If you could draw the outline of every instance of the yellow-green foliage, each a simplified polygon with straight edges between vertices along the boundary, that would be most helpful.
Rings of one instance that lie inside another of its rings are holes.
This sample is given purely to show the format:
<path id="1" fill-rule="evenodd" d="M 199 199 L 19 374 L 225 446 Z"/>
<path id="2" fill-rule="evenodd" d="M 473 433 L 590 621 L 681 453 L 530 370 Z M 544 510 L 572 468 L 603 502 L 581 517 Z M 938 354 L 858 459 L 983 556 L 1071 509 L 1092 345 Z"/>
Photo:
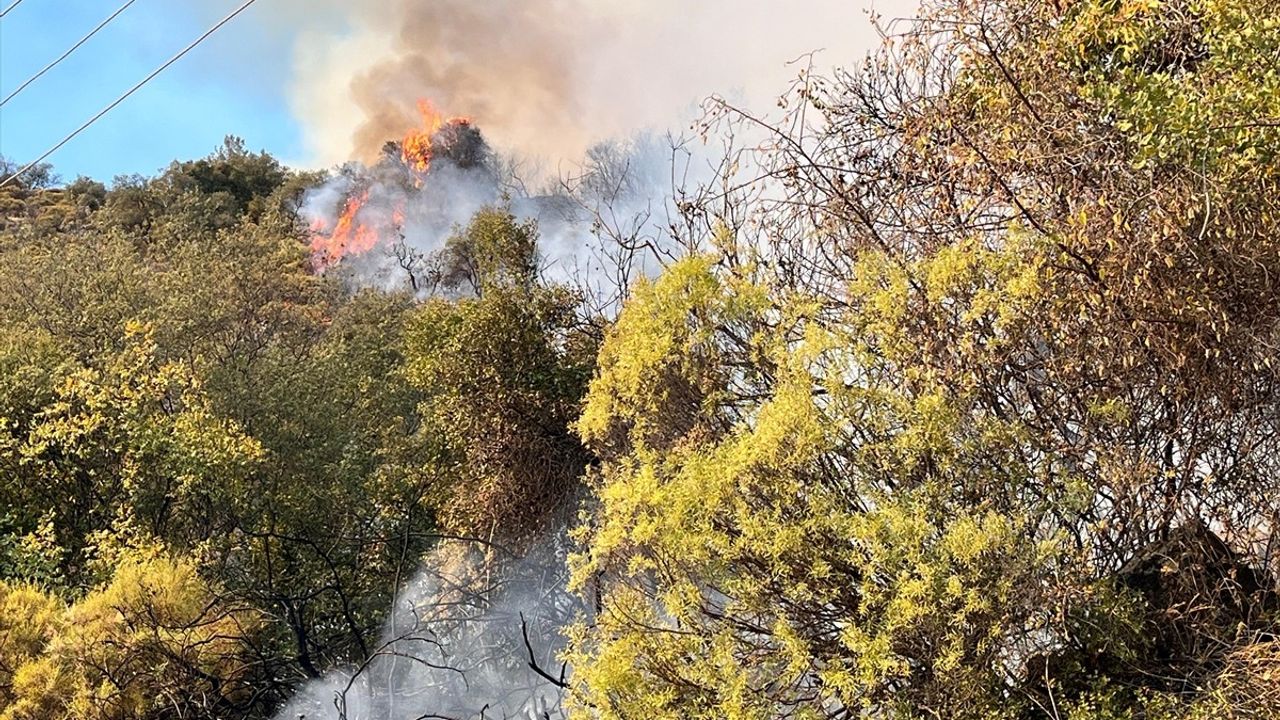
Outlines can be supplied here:
<path id="1" fill-rule="evenodd" d="M 189 364 L 160 361 L 150 327 L 131 323 L 124 348 L 103 368 L 71 369 L 56 387 L 54 398 L 38 412 L 24 436 L 12 438 L 7 449 L 0 444 L 0 461 L 8 461 L 29 479 L 22 491 L 45 502 L 72 487 L 78 492 L 63 505 L 49 504 L 66 551 L 81 551 L 69 537 L 71 521 L 85 522 L 85 513 L 105 513 L 109 508 L 77 508 L 75 503 L 92 503 L 95 497 L 113 497 L 114 527 L 134 526 L 175 541 L 195 541 L 188 528 L 206 521 L 201 516 L 205 502 L 243 490 L 242 481 L 262 458 L 262 447 L 213 410 Z M 69 557 L 77 563 L 89 558 Z"/>
<path id="2" fill-rule="evenodd" d="M 1280 111 L 1280 76 L 1275 59 L 1280 43 L 1280 23 L 1274 3 L 1239 0 L 1091 0 L 1080 3 L 1062 34 L 1066 59 L 1090 68 L 1081 92 L 1100 101 L 1117 128 L 1135 145 L 1134 163 L 1139 167 L 1149 164 L 1184 163 L 1239 175 L 1259 171 L 1272 172 L 1280 130 L 1275 121 Z"/>
<path id="3" fill-rule="evenodd" d="M 1280 105 L 1280 6 L 1269 0 L 1099 0 L 981 3 L 926 3 L 923 20 L 859 74 L 807 85 L 799 100 L 828 123 L 812 133 L 803 111 L 778 126 L 755 159 L 773 174 L 756 185 L 761 232 L 740 239 L 723 227 L 711 240 L 720 257 L 690 257 L 636 288 L 605 341 L 578 430 L 603 463 L 594 477 L 599 502 L 584 522 L 574 580 L 600 607 L 573 631 L 578 710 L 583 716 L 745 718 L 789 716 L 1150 717 L 1212 713 L 1211 682 L 1193 692 L 1161 675 L 1212 677 L 1232 648 L 1275 627 L 1267 612 L 1189 628 L 1175 641 L 1156 630 L 1179 619 L 1158 592 L 1128 585 L 1115 569 L 1194 518 L 1224 529 L 1241 548 L 1270 535 L 1274 514 L 1274 352 L 1280 255 L 1275 232 Z"/>
<path id="4" fill-rule="evenodd" d="M 693 256 L 672 267 L 654 283 L 642 282 L 635 286 L 629 306 L 612 329 L 600 355 L 598 373 L 577 426 L 583 437 L 603 449 L 661 446 L 671 435 L 691 431 L 714 405 L 719 381 L 715 365 L 717 350 L 714 334 L 718 324 L 728 328 L 763 307 L 764 296 L 759 288 L 743 287 L 727 288 L 710 272 L 707 258 Z"/>
<path id="5" fill-rule="evenodd" d="M 67 606 L 33 588 L 0 584 L 0 636 L 6 667 L 0 671 L 0 718 L 7 720 L 125 720 L 162 716 L 179 708 L 215 707 L 245 690 L 238 683 L 247 668 L 243 640 L 258 627 L 257 614 L 225 604 L 197 575 L 193 564 L 160 555 L 139 555 L 121 560 L 108 584 Z"/>
<path id="6" fill-rule="evenodd" d="M 15 674 L 21 669 L 41 657 L 52 639 L 61 620 L 62 606 L 59 601 L 35 587 L 23 584 L 0 581 L 0 708 L 10 705 L 15 701 Z"/>
<path id="7" fill-rule="evenodd" d="M 972 481 L 981 471 L 962 443 L 971 428 L 953 396 L 934 389 L 913 398 L 905 389 L 857 387 L 856 348 L 812 318 L 813 304 L 796 297 L 782 306 L 767 303 L 764 289 L 740 278 L 721 279 L 704 257 L 678 263 L 653 284 L 639 287 L 606 340 L 579 429 L 590 445 L 613 454 L 597 485 L 600 507 L 580 534 L 590 550 L 574 562 L 576 584 L 603 588 L 601 613 L 574 631 L 574 657 L 583 713 L 615 717 L 766 718 L 789 706 L 801 717 L 821 715 L 823 707 L 888 707 L 902 684 L 926 667 L 935 677 L 936 706 L 978 714 L 998 698 L 998 659 L 1006 631 L 1035 613 L 1027 583 L 1053 564 L 1053 545 L 1030 540 L 1024 520 L 989 508 L 962 509 L 949 502 L 944 479 Z M 851 461 L 837 478 L 828 466 L 853 423 L 884 426 L 898 463 Z M 972 265 L 950 256 L 934 265 L 933 288 L 940 293 L 972 286 Z M 985 311 L 981 292 L 966 292 L 970 318 Z M 762 371 L 752 378 L 736 370 L 745 357 Z M 870 297 L 869 324 L 885 305 Z M 988 426 L 988 448 L 1004 437 Z M 729 405 L 730 390 L 748 399 Z M 671 436 L 673 415 L 684 434 Z M 873 490 L 897 485 L 896 494 Z"/>

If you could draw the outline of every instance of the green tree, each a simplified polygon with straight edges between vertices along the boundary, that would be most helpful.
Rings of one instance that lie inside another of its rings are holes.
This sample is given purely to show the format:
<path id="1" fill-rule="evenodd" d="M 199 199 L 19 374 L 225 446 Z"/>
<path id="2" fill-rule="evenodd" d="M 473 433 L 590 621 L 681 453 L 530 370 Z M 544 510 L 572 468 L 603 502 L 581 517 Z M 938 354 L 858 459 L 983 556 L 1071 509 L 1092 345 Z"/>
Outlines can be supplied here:
<path id="1" fill-rule="evenodd" d="M 507 210 L 483 210 L 446 245 L 446 266 L 461 268 L 445 276 L 450 288 L 460 283 L 476 295 L 453 301 L 431 299 L 414 312 L 406 333 L 406 377 L 423 395 L 420 407 L 423 433 L 439 437 L 449 453 L 451 473 L 441 499 L 446 524 L 452 531 L 477 537 L 524 541 L 534 531 L 546 529 L 548 521 L 570 508 L 579 477 L 589 458 L 570 430 L 590 373 L 593 346 L 577 318 L 578 298 L 566 288 L 545 286 L 536 281 L 536 227 L 518 222 Z"/>
<path id="2" fill-rule="evenodd" d="M 100 205 L 74 226 L 25 221 L 0 234 L 0 342 L 3 481 L 0 485 L 0 572 L 42 583 L 72 601 L 113 567 L 96 560 L 114 549 L 153 543 L 193 559 L 202 575 L 238 602 L 254 604 L 271 618 L 247 638 L 263 660 L 254 666 L 260 715 L 287 694 L 293 682 L 369 652 L 393 592 L 436 538 L 427 488 L 435 488 L 435 441 L 416 432 L 418 393 L 403 380 L 400 333 L 411 304 L 407 298 L 370 293 L 353 294 L 311 271 L 304 229 L 294 213 L 299 188 L 316 179 L 310 175 L 281 176 L 276 161 L 230 146 L 212 159 L 173 166 L 161 179 L 117 182 Z"/>
<path id="3" fill-rule="evenodd" d="M 53 401 L 35 413 L 22 435 L 10 431 L 1 460 L 15 490 L 14 507 L 39 508 L 51 515 L 66 574 L 73 579 L 85 572 L 98 534 L 136 529 L 189 547 L 212 532 L 210 506 L 219 494 L 236 485 L 236 478 L 245 478 L 262 453 L 259 445 L 213 414 L 188 367 L 158 362 L 146 328 L 132 325 L 125 349 L 102 371 L 85 368 L 69 373 L 57 388 Z"/>

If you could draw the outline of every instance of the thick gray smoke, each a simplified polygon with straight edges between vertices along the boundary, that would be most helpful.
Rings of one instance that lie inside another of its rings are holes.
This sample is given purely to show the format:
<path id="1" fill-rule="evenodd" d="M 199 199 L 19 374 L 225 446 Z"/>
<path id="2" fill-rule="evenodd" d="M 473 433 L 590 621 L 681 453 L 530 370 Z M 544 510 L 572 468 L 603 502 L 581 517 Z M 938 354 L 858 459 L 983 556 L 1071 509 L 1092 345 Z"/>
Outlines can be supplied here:
<path id="1" fill-rule="evenodd" d="M 919 0 L 522 0 L 294 0 L 274 4 L 282 20 L 304 28 L 296 47 L 292 105 L 303 126 L 312 162 L 325 166 L 355 158 L 372 162 L 385 139 L 396 137 L 416 121 L 416 100 L 427 97 L 447 113 L 471 116 L 500 150 L 557 163 L 578 160 L 586 149 L 603 139 L 626 137 L 639 130 L 679 128 L 692 118 L 691 108 L 708 95 L 721 94 L 755 106 L 766 106 L 797 72 L 788 62 L 819 49 L 818 67 L 846 65 L 860 59 L 879 39 L 866 14 L 873 10 L 887 18 L 914 15 Z"/>

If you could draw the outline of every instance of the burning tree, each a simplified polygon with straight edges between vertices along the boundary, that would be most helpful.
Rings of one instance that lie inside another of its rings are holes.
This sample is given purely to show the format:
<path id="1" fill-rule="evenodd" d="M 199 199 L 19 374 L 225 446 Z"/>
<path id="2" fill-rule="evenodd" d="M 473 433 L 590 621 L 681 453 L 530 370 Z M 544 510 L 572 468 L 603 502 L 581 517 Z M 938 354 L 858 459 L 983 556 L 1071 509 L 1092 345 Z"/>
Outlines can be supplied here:
<path id="1" fill-rule="evenodd" d="M 363 255 L 377 248 L 390 248 L 404 241 L 407 226 L 436 226 L 456 221 L 457 213 L 441 211 L 441 204 L 451 201 L 450 191 L 458 189 L 462 174 L 467 191 L 496 184 L 493 173 L 493 155 L 480 132 L 464 117 L 447 117 L 437 112 L 427 100 L 418 103 L 423 126 L 408 131 L 402 140 L 386 143 L 381 160 L 372 167 L 349 166 L 340 177 L 343 187 L 340 193 L 324 193 L 323 202 L 330 207 L 317 207 L 322 203 L 304 204 L 304 211 L 311 216 L 311 246 L 315 268 L 325 270 L 345 258 Z M 492 193 L 487 193 L 483 201 L 493 200 Z"/>

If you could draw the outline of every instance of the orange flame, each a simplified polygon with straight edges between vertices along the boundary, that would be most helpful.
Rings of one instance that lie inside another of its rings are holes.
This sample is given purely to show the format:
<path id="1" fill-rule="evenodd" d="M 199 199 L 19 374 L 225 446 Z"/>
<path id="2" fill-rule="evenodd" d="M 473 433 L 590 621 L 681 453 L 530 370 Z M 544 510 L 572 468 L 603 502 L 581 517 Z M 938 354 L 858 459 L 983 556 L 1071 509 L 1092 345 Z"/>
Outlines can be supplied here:
<path id="1" fill-rule="evenodd" d="M 384 208 L 368 207 L 371 190 L 367 188 L 348 197 L 336 221 L 331 227 L 327 219 L 318 219 L 311 225 L 311 247 L 314 267 L 321 272 L 347 256 L 362 254 L 376 247 L 383 238 L 399 233 L 405 222 L 405 209 L 402 201 L 392 208 L 389 217 L 382 212 Z M 433 137 L 445 126 L 470 124 L 470 119 L 463 117 L 447 118 L 436 110 L 428 100 L 420 99 L 418 105 L 422 118 L 422 127 L 408 131 L 402 142 L 401 157 L 406 166 L 413 172 L 415 185 L 421 187 L 430 169 L 434 154 Z"/>
<path id="2" fill-rule="evenodd" d="M 459 116 L 446 119 L 444 115 L 436 110 L 428 100 L 420 99 L 417 104 L 422 118 L 422 128 L 410 130 L 405 136 L 402 142 L 402 159 L 418 176 L 421 184 L 421 178 L 429 172 L 434 153 L 433 139 L 437 132 L 447 125 L 461 125 L 470 123 L 470 118 Z"/>
<path id="3" fill-rule="evenodd" d="M 347 198 L 342 212 L 332 228 L 323 220 L 317 220 L 312 226 L 311 247 L 314 261 L 318 269 L 326 268 L 345 256 L 366 252 L 374 247 L 378 241 L 378 233 L 369 225 L 361 221 L 359 215 L 369 200 L 370 192 L 366 189 Z"/>

